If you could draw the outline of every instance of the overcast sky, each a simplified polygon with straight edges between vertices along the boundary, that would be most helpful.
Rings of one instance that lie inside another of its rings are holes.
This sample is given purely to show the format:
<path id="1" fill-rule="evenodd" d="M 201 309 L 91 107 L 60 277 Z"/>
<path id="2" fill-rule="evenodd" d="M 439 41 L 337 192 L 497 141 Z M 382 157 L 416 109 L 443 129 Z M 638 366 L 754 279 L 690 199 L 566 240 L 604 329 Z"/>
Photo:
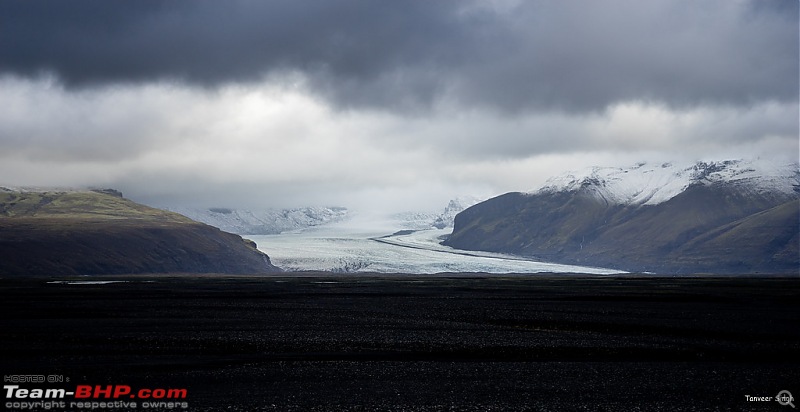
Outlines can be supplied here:
<path id="1" fill-rule="evenodd" d="M 393 209 L 438 209 L 458 195 L 486 196 L 535 189 L 551 175 L 592 165 L 629 165 L 638 161 L 713 160 L 758 156 L 796 162 L 800 151 L 798 124 L 798 0 L 782 0 L 432 1 L 314 0 L 74 1 L 0 1 L 0 185 L 115 187 L 132 199 L 158 206 L 280 207 L 323 205 Z"/>

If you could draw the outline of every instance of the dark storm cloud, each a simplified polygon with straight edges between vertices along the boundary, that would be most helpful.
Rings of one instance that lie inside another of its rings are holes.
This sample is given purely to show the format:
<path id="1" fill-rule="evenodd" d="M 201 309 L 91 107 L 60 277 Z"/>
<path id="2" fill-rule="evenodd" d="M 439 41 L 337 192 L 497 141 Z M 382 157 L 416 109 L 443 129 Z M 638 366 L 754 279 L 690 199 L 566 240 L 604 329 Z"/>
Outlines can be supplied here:
<path id="1" fill-rule="evenodd" d="M 0 71 L 28 77 L 52 72 L 69 87 L 171 80 L 212 87 L 228 83 L 258 81 L 269 75 L 301 74 L 311 91 L 328 99 L 337 107 L 423 107 L 439 102 L 520 112 L 529 109 L 578 111 L 601 110 L 617 102 L 637 100 L 684 107 L 705 104 L 745 105 L 764 100 L 796 101 L 798 86 L 798 2 L 789 0 L 734 2 L 726 0 L 692 1 L 641 1 L 565 2 L 559 1 L 503 2 L 338 0 L 334 1 L 154 1 L 32 1 L 0 1 Z"/>
<path id="2" fill-rule="evenodd" d="M 454 46 L 452 37 L 465 36 L 470 27 L 456 20 L 452 9 L 455 3 L 437 2 L 377 2 L 358 0 L 298 2 L 293 0 L 262 2 L 238 1 L 208 1 L 170 2 L 138 0 L 125 2 L 90 1 L 62 2 L 3 2 L 0 11 L 6 17 L 1 29 L 0 52 L 3 56 L 0 69 L 22 75 L 53 72 L 70 86 L 86 86 L 115 82 L 139 82 L 157 79 L 177 79 L 204 85 L 256 80 L 273 73 L 300 72 L 309 75 L 315 85 L 332 94 L 351 94 L 356 101 L 382 100 L 381 94 L 407 87 L 416 97 L 431 93 L 429 85 L 437 76 L 421 74 L 429 66 L 435 68 L 455 64 L 459 59 L 453 54 L 464 51 Z M 368 85 L 362 92 L 352 92 L 361 85 Z"/>

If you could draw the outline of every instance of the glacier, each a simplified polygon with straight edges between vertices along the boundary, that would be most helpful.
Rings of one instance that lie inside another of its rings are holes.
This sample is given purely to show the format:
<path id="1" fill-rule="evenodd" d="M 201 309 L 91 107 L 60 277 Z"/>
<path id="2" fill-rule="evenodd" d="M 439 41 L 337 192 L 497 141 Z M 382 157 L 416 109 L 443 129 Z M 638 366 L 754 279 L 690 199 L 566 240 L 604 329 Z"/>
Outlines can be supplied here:
<path id="1" fill-rule="evenodd" d="M 484 252 L 467 252 L 440 245 L 441 239 L 451 232 L 448 228 L 439 229 L 429 226 L 424 229 L 407 229 L 412 225 L 395 215 L 386 216 L 360 215 L 346 221 L 273 235 L 250 235 L 246 237 L 257 243 L 259 249 L 269 254 L 273 264 L 287 271 L 326 271 L 344 273 L 402 273 L 429 274 L 451 272 L 473 272 L 499 274 L 510 273 L 574 273 L 606 275 L 625 272 L 613 269 L 547 263 L 512 255 Z"/>
<path id="2" fill-rule="evenodd" d="M 404 273 L 427 274 L 451 272 L 512 273 L 571 273 L 604 274 L 623 273 L 619 270 L 547 263 L 512 255 L 484 252 L 467 252 L 440 245 L 443 238 L 451 233 L 455 215 L 482 200 L 474 196 L 462 196 L 451 200 L 441 211 L 414 211 L 386 214 L 354 211 L 341 207 L 309 207 L 290 209 L 270 209 L 258 210 L 215 208 L 171 208 L 171 210 L 226 231 L 236 233 L 255 242 L 260 250 L 268 254 L 273 264 L 287 271 L 323 271 L 343 273 Z"/>
<path id="3" fill-rule="evenodd" d="M 429 274 L 450 272 L 513 273 L 572 273 L 605 274 L 622 273 L 619 270 L 547 263 L 510 255 L 485 252 L 467 252 L 440 245 L 442 238 L 450 234 L 455 216 L 468 207 L 480 202 L 480 198 L 473 196 L 463 196 L 451 200 L 441 211 L 412 211 L 386 214 L 354 211 L 341 207 L 309 207 L 290 209 L 267 209 L 259 210 L 216 208 L 171 208 L 171 210 L 226 231 L 236 233 L 255 242 L 260 250 L 268 254 L 273 264 L 287 271 L 323 271 L 341 273 L 402 273 Z"/>

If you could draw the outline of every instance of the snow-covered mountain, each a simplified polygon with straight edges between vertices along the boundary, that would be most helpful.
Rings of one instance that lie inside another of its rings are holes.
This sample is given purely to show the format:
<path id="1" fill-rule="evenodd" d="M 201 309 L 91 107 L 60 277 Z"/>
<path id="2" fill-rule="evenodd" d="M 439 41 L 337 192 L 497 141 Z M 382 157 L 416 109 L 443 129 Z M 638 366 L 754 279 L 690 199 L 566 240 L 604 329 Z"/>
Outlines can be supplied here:
<path id="1" fill-rule="evenodd" d="M 242 235 L 262 235 L 273 234 L 327 224 L 344 220 L 348 217 L 348 209 L 341 207 L 308 207 L 289 209 L 270 209 L 254 210 L 219 208 L 200 209 L 199 208 L 170 208 L 170 210 L 184 215 L 194 220 L 202 222 L 226 231 Z"/>
<path id="2" fill-rule="evenodd" d="M 438 229 L 443 229 L 449 227 L 453 227 L 455 216 L 462 211 L 484 200 L 473 196 L 463 196 L 449 201 L 443 212 L 438 216 L 434 220 L 432 225 Z"/>
<path id="3" fill-rule="evenodd" d="M 472 196 L 461 196 L 449 201 L 447 206 L 442 211 L 420 212 L 407 212 L 395 213 L 390 217 L 394 220 L 404 229 L 423 230 L 432 228 L 443 229 L 449 227 L 453 227 L 455 217 L 458 213 L 471 206 L 480 202 L 482 199 Z"/>
<path id="4" fill-rule="evenodd" d="M 654 164 L 642 162 L 628 168 L 608 167 L 595 167 L 550 178 L 543 187 L 533 193 L 575 192 L 580 191 L 591 194 L 612 204 L 627 205 L 654 205 L 662 203 L 674 197 L 693 185 L 734 185 L 740 190 L 758 193 L 770 193 L 790 195 L 800 189 L 800 171 L 797 163 L 776 164 L 767 160 L 756 159 L 754 160 L 730 160 L 715 162 L 699 162 L 691 164 L 663 163 Z"/>
<path id="5" fill-rule="evenodd" d="M 629 168 L 594 167 L 579 173 L 570 173 L 550 179 L 540 190 L 527 193 L 508 193 L 470 207 L 457 215 L 452 235 L 445 241 L 446 245 L 462 249 L 519 254 L 556 262 L 620 268 L 625 270 L 676 273 L 714 272 L 739 273 L 775 272 L 796 274 L 800 265 L 800 168 L 797 164 L 775 164 L 759 159 L 704 162 L 683 165 L 671 163 L 653 164 L 641 163 Z"/>
<path id="6" fill-rule="evenodd" d="M 290 209 L 265 209 L 257 210 L 222 208 L 210 208 L 172 207 L 168 209 L 190 218 L 219 228 L 226 231 L 242 235 L 268 235 L 300 230 L 312 227 L 347 221 L 359 215 L 358 211 L 352 211 L 343 207 L 306 207 Z M 478 197 L 464 196 L 449 201 L 448 205 L 441 211 L 413 211 L 397 213 L 384 217 L 393 226 L 400 229 L 417 230 L 452 227 L 454 217 L 462 210 L 479 202 Z"/>

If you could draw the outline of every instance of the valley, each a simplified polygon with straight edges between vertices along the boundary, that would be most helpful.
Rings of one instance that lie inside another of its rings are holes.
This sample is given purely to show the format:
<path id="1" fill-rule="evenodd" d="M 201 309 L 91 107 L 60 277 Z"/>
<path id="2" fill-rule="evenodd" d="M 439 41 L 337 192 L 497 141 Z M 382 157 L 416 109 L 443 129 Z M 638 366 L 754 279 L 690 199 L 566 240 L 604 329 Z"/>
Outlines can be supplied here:
<path id="1" fill-rule="evenodd" d="M 449 234 L 452 229 L 442 229 L 402 230 L 403 222 L 392 221 L 374 222 L 360 226 L 357 220 L 274 235 L 246 235 L 268 254 L 275 265 L 287 271 L 326 271 L 340 273 L 404 273 L 427 274 L 448 272 L 515 273 L 574 273 L 603 274 L 622 273 L 620 270 L 582 266 L 548 263 L 509 254 L 475 251 L 464 251 L 441 245 L 441 238 Z"/>

